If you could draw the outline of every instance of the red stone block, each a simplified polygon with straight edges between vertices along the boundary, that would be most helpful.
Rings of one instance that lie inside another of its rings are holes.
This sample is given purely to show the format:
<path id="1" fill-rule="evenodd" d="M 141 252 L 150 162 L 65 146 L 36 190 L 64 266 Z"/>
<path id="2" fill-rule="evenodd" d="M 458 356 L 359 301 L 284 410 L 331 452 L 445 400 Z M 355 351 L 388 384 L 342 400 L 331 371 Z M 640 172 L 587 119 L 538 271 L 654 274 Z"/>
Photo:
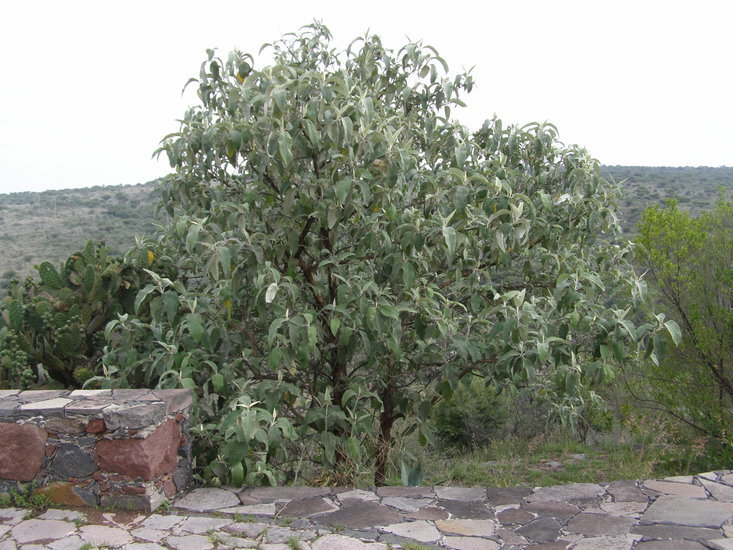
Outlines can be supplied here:
<path id="1" fill-rule="evenodd" d="M 100 418 L 98 418 L 89 421 L 86 427 L 86 432 L 92 434 L 97 434 L 102 433 L 106 430 L 106 426 L 104 420 Z"/>
<path id="2" fill-rule="evenodd" d="M 166 473 L 171 473 L 177 464 L 177 455 L 180 438 L 180 428 L 174 419 L 168 419 L 146 438 L 124 440 L 103 440 L 97 443 L 95 450 L 95 460 L 102 471 L 122 474 L 134 477 L 141 477 L 145 480 L 151 480 Z"/>
<path id="3" fill-rule="evenodd" d="M 0 423 L 0 465 L 0 478 L 22 481 L 32 481 L 40 470 L 45 454 L 45 446 L 47 435 L 45 431 L 30 425 L 22 425 L 6 423 Z M 181 435 L 176 434 L 176 442 Z"/>

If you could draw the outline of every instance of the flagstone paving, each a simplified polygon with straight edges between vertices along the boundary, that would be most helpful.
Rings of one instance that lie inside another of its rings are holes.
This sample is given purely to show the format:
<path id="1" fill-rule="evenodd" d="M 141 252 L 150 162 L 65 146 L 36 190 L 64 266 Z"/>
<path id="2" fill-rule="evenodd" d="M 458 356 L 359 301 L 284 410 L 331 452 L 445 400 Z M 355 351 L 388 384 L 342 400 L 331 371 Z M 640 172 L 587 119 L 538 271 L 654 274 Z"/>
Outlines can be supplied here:
<path id="1" fill-rule="evenodd" d="M 440 548 L 468 550 L 733 550 L 733 473 L 728 471 L 644 481 L 617 481 L 606 484 L 573 484 L 537 488 L 383 487 L 375 489 L 289 487 L 277 488 L 199 488 L 186 493 L 162 513 L 145 514 L 129 511 L 71 510 L 51 509 L 35 517 L 28 511 L 16 508 L 0 508 L 0 550 L 119 548 L 133 550 L 210 550 L 244 548 L 264 550 L 386 550 L 400 548 Z"/>

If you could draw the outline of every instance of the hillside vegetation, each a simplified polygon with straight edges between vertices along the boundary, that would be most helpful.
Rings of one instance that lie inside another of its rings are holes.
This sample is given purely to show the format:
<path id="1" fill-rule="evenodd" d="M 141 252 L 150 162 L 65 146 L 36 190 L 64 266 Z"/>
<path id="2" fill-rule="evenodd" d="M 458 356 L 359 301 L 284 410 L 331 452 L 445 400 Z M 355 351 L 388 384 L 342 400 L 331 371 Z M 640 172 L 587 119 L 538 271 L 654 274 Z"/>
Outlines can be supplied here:
<path id="1" fill-rule="evenodd" d="M 133 244 L 135 235 L 151 235 L 155 230 L 155 207 L 158 201 L 156 181 L 143 184 L 118 186 L 98 186 L 93 188 L 0 194 L 0 287 L 4 286 L 9 279 L 35 273 L 32 267 L 46 260 L 57 263 L 84 246 L 88 239 L 105 241 L 112 254 L 122 254 Z M 681 209 L 689 211 L 695 215 L 712 207 L 721 189 L 733 192 L 733 167 L 665 167 L 619 166 L 602 166 L 603 176 L 624 183 L 621 207 L 621 223 L 628 236 L 636 235 L 636 226 L 644 209 L 650 206 L 663 203 L 668 198 L 677 199 Z"/>
<path id="2" fill-rule="evenodd" d="M 135 235 L 151 235 L 155 230 L 155 205 L 158 199 L 155 181 L 143 184 L 118 186 L 97 186 L 91 188 L 0 194 L 0 287 L 13 277 L 21 278 L 34 272 L 33 266 L 47 260 L 56 264 L 83 247 L 88 240 L 104 241 L 112 254 L 120 255 L 133 245 Z"/>
<path id="3" fill-rule="evenodd" d="M 621 222 L 625 232 L 630 236 L 636 234 L 636 228 L 642 212 L 648 207 L 663 203 L 669 198 L 676 199 L 681 209 L 687 211 L 696 216 L 702 211 L 711 209 L 719 195 L 721 188 L 730 193 L 733 189 L 733 167 L 654 167 L 632 166 L 602 166 L 602 173 L 607 179 L 611 178 L 617 182 L 623 182 L 623 195 L 620 207 L 622 216 Z"/>

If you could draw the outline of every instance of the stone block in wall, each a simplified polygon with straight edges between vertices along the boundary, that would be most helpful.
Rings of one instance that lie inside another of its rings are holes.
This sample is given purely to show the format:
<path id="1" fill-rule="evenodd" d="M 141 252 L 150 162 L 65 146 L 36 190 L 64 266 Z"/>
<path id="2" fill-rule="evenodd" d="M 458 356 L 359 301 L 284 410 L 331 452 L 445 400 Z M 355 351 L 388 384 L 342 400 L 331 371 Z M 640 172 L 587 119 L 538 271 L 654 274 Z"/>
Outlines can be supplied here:
<path id="1" fill-rule="evenodd" d="M 32 425 L 0 423 L 0 439 L 3 443 L 0 447 L 0 478 L 19 481 L 32 481 L 39 473 L 45 457 L 45 446 L 47 438 L 47 432 Z"/>
<path id="2" fill-rule="evenodd" d="M 140 477 L 146 481 L 151 480 L 166 473 L 172 473 L 177 463 L 178 450 L 181 438 L 179 426 L 175 419 L 168 419 L 157 427 L 155 431 L 146 437 L 138 439 L 103 439 L 95 447 L 95 459 L 102 471 L 118 473 L 132 477 Z"/>

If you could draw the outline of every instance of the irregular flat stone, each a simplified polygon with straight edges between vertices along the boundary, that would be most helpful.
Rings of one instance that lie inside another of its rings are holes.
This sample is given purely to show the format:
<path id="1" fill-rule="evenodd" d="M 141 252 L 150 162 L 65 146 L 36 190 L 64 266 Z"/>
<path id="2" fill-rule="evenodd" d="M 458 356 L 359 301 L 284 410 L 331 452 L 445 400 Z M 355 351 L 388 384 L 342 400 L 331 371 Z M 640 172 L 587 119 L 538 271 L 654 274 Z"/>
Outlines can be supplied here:
<path id="1" fill-rule="evenodd" d="M 278 500 L 299 500 L 325 496 L 329 495 L 331 491 L 327 488 L 317 487 L 257 487 L 246 489 L 240 492 L 240 496 L 246 496 L 255 499 L 260 503 L 269 503 Z"/>
<path id="2" fill-rule="evenodd" d="M 65 396 L 68 394 L 67 390 L 27 390 L 19 393 L 17 398 L 26 403 L 48 400 Z"/>
<path id="3" fill-rule="evenodd" d="M 191 407 L 192 403 L 192 391 L 187 389 L 155 389 L 152 394 L 164 401 L 166 405 L 166 410 L 168 414 L 181 412 Z"/>
<path id="4" fill-rule="evenodd" d="M 213 542 L 207 537 L 200 535 L 188 535 L 184 536 L 170 536 L 165 539 L 165 543 L 176 550 L 210 550 L 214 548 Z"/>
<path id="5" fill-rule="evenodd" d="M 706 490 L 712 495 L 712 497 L 719 501 L 729 502 L 733 502 L 733 487 L 720 483 L 704 479 L 700 480 Z"/>
<path id="6" fill-rule="evenodd" d="M 526 497 L 532 493 L 533 489 L 528 487 L 514 486 L 516 487 L 497 488 L 493 487 L 487 488 L 487 496 L 489 503 L 495 506 L 509 504 L 519 504 Z"/>
<path id="7" fill-rule="evenodd" d="M 384 526 L 382 530 L 395 535 L 412 539 L 422 542 L 434 542 L 441 538 L 441 534 L 432 523 L 425 521 L 416 521 L 412 522 L 403 522 Z"/>
<path id="8" fill-rule="evenodd" d="M 108 407 L 112 405 L 111 401 L 97 399 L 92 400 L 76 400 L 65 407 L 66 414 L 96 415 L 101 413 Z"/>
<path id="9" fill-rule="evenodd" d="M 692 484 L 694 482 L 695 476 L 685 475 L 683 476 L 669 476 L 662 479 L 665 481 L 684 483 Z"/>
<path id="10" fill-rule="evenodd" d="M 223 508 L 216 511 L 228 514 L 237 514 L 259 516 L 274 516 L 276 513 L 276 508 L 275 503 L 266 503 L 268 504 L 247 505 Z"/>
<path id="11" fill-rule="evenodd" d="M 581 539 L 573 546 L 573 550 L 630 550 L 634 547 L 634 543 L 641 537 L 630 535 L 619 535 L 617 536 L 608 536 L 590 537 Z"/>
<path id="12" fill-rule="evenodd" d="M 443 500 L 439 500 L 436 505 L 449 512 L 454 519 L 493 519 L 494 515 L 490 507 L 486 504 L 482 502 L 474 501 Z"/>
<path id="13" fill-rule="evenodd" d="M 299 529 L 297 530 L 286 527 L 272 526 L 266 531 L 265 537 L 269 543 L 285 543 L 292 539 L 306 541 L 315 538 L 317 534 L 316 531 L 308 529 Z"/>
<path id="14" fill-rule="evenodd" d="M 536 518 L 536 515 L 523 509 L 510 508 L 497 513 L 496 516 L 497 520 L 503 525 L 522 524 L 529 522 Z"/>
<path id="15" fill-rule="evenodd" d="M 447 547 L 457 550 L 497 550 L 501 547 L 499 544 L 493 541 L 474 537 L 444 537 L 442 544 Z"/>
<path id="16" fill-rule="evenodd" d="M 46 545 L 45 544 L 46 548 L 53 550 L 78 550 L 83 547 L 85 543 L 80 537 L 76 535 L 72 535 L 55 541 Z M 13 545 L 11 550 L 15 550 L 15 545 Z M 0 550 L 2 547 L 0 542 Z"/>
<path id="17" fill-rule="evenodd" d="M 430 504 L 432 501 L 431 499 L 423 498 L 388 497 L 383 497 L 381 503 L 384 505 L 390 506 L 406 512 L 414 512 Z"/>
<path id="18" fill-rule="evenodd" d="M 562 540 L 563 541 L 556 541 L 533 544 L 526 546 L 526 550 L 566 550 L 570 548 L 571 542 Z"/>
<path id="19" fill-rule="evenodd" d="M 653 502 L 641 518 L 644 522 L 655 523 L 666 523 L 696 527 L 705 527 L 720 528 L 722 524 L 733 516 L 733 504 L 693 498 L 682 496 L 671 496 L 663 495 Z"/>
<path id="20" fill-rule="evenodd" d="M 238 497 L 234 494 L 226 490 L 215 488 L 201 488 L 192 491 L 176 501 L 174 507 L 180 509 L 202 512 L 236 506 L 240 502 Z"/>
<path id="21" fill-rule="evenodd" d="M 722 539 L 711 539 L 706 542 L 711 545 L 714 550 L 733 550 L 733 539 L 728 538 Z"/>
<path id="22" fill-rule="evenodd" d="M 567 525 L 567 531 L 570 533 L 578 533 L 587 536 L 598 536 L 603 535 L 607 536 L 622 535 L 628 534 L 630 529 L 636 522 L 630 518 L 614 516 L 609 516 L 601 514 L 581 513 L 570 519 Z"/>
<path id="23" fill-rule="evenodd" d="M 366 501 L 378 501 L 379 499 L 375 493 L 371 491 L 367 491 L 358 489 L 355 489 L 347 491 L 338 494 L 337 497 L 339 501 L 343 503 L 349 500 Z"/>
<path id="24" fill-rule="evenodd" d="M 445 487 L 439 486 L 434 487 L 437 498 L 445 500 L 470 501 L 485 501 L 487 497 L 486 489 L 482 488 Z"/>
<path id="25" fill-rule="evenodd" d="M 49 431 L 66 434 L 83 433 L 85 430 L 85 426 L 80 420 L 73 418 L 64 418 L 54 417 L 47 420 L 44 425 L 44 428 Z"/>
<path id="26" fill-rule="evenodd" d="M 721 531 L 716 529 L 669 525 L 635 525 L 630 530 L 631 533 L 638 534 L 647 539 L 681 539 L 702 540 L 713 539 L 721 537 Z"/>
<path id="27" fill-rule="evenodd" d="M 434 491 L 432 487 L 410 487 L 388 486 L 386 487 L 378 487 L 376 492 L 378 496 L 383 497 L 423 498 L 433 498 L 435 495 Z"/>
<path id="28" fill-rule="evenodd" d="M 21 522 L 28 511 L 18 508 L 2 508 L 0 511 L 0 520 L 6 524 L 15 525 Z"/>
<path id="29" fill-rule="evenodd" d="M 435 525 L 441 532 L 466 536 L 474 536 L 487 537 L 494 534 L 497 526 L 496 522 L 489 520 L 463 519 L 454 519 L 452 520 L 439 520 L 435 522 Z"/>
<path id="30" fill-rule="evenodd" d="M 76 529 L 74 523 L 57 520 L 49 520 L 32 519 L 23 521 L 16 525 L 11 529 L 10 533 L 17 543 L 24 544 L 42 541 L 51 541 L 61 539 L 74 533 Z"/>
<path id="31" fill-rule="evenodd" d="M 131 533 L 134 537 L 147 541 L 153 542 L 157 542 L 162 541 L 163 538 L 171 534 L 166 530 L 153 529 L 144 527 L 132 530 Z"/>
<path id="32" fill-rule="evenodd" d="M 607 492 L 612 495 L 615 502 L 640 502 L 649 503 L 650 499 L 637 487 L 634 481 L 612 481 L 607 488 Z"/>
<path id="33" fill-rule="evenodd" d="M 533 542 L 543 542 L 554 541 L 560 537 L 562 526 L 554 517 L 545 517 L 533 521 L 515 530 L 517 533 Z"/>
<path id="34" fill-rule="evenodd" d="M 58 416 L 63 414 L 64 407 L 73 401 L 71 399 L 60 397 L 39 401 L 35 401 L 21 405 L 19 409 L 22 413 L 33 414 L 41 414 L 45 416 Z"/>
<path id="35" fill-rule="evenodd" d="M 9 417 L 15 415 L 19 411 L 20 403 L 18 400 L 4 399 L 0 401 L 0 417 Z"/>
<path id="36" fill-rule="evenodd" d="M 559 519 L 568 519 L 581 512 L 577 506 L 563 502 L 557 501 L 540 501 L 538 502 L 533 502 L 521 505 L 521 508 L 542 517 L 553 517 Z"/>
<path id="37" fill-rule="evenodd" d="M 67 443 L 61 443 L 58 447 L 51 463 L 51 471 L 55 474 L 63 478 L 67 478 L 71 477 L 80 478 L 88 476 L 98 469 L 96 464 L 89 453 L 85 452 L 76 445 Z"/>
<path id="38" fill-rule="evenodd" d="M 318 539 L 311 544 L 312 550 L 387 550 L 387 544 L 376 542 L 364 542 L 354 538 L 336 534 L 327 535 Z"/>
<path id="39" fill-rule="evenodd" d="M 3 389 L 1 390 L 0 391 L 0 399 L 7 398 L 5 397 L 17 396 L 20 392 L 20 390 L 14 389 Z"/>
<path id="40" fill-rule="evenodd" d="M 705 490 L 702 486 L 694 485 L 686 483 L 681 483 L 662 481 L 644 481 L 644 487 L 663 494 L 679 496 L 685 496 L 695 498 L 707 498 L 707 494 Z"/>
<path id="41" fill-rule="evenodd" d="M 600 504 L 600 511 L 615 516 L 626 516 L 636 518 L 648 508 L 648 502 L 637 502 L 629 501 L 627 502 L 605 502 Z"/>
<path id="42" fill-rule="evenodd" d="M 696 541 L 678 540 L 676 541 L 644 541 L 640 542 L 635 546 L 635 550 L 708 550 L 708 548 L 702 544 Z"/>
<path id="43" fill-rule="evenodd" d="M 111 405 L 105 408 L 102 414 L 103 418 L 108 429 L 112 431 L 120 428 L 127 429 L 140 429 L 149 426 L 156 425 L 162 421 L 166 414 L 166 407 L 164 403 L 154 403 L 149 403 L 131 406 L 127 405 Z"/>
<path id="44" fill-rule="evenodd" d="M 257 522 L 236 522 L 223 527 L 223 530 L 229 533 L 254 539 L 260 536 L 265 529 L 269 527 L 269 524 Z"/>
<path id="45" fill-rule="evenodd" d="M 175 527 L 174 534 L 179 534 L 186 532 L 196 534 L 204 534 L 211 530 L 217 530 L 232 523 L 231 519 L 216 518 L 208 517 L 197 517 L 189 517 Z"/>
<path id="46" fill-rule="evenodd" d="M 150 514 L 141 524 L 142 527 L 159 530 L 170 529 L 183 521 L 184 517 L 170 515 Z"/>
<path id="47" fill-rule="evenodd" d="M 112 527 L 100 525 L 87 525 L 79 528 L 79 536 L 86 542 L 96 546 L 111 546 L 115 547 L 124 545 L 133 542 L 132 537 L 127 530 L 116 527 Z"/>
<path id="48" fill-rule="evenodd" d="M 718 474 L 715 472 L 706 472 L 702 473 L 696 475 L 698 476 L 695 477 L 707 479 L 713 481 L 717 481 L 718 479 Z"/>
<path id="49" fill-rule="evenodd" d="M 733 473 L 726 473 L 721 476 L 719 480 L 720 481 L 727 484 L 732 485 L 733 485 Z"/>
<path id="50" fill-rule="evenodd" d="M 141 477 L 145 480 L 151 480 L 166 473 L 171 473 L 177 465 L 180 440 L 180 428 L 174 419 L 168 419 L 153 432 L 145 438 L 137 439 L 101 440 L 95 447 L 95 459 L 102 471 L 124 474 L 133 477 Z M 232 494 L 238 504 L 239 499 Z"/>
<path id="51" fill-rule="evenodd" d="M 324 524 L 328 525 L 345 526 L 354 529 L 362 529 L 372 527 L 379 525 L 388 525 L 402 522 L 400 514 L 388 507 L 372 502 L 356 501 L 352 501 L 343 506 L 340 510 L 333 512 L 318 515 L 310 518 Z"/>
<path id="52" fill-rule="evenodd" d="M 74 398 L 87 398 L 103 396 L 112 396 L 112 389 L 101 389 L 91 390 L 77 389 L 69 393 L 67 397 Z"/>
<path id="53" fill-rule="evenodd" d="M 525 545 L 529 543 L 525 538 L 511 530 L 502 527 L 498 527 L 495 532 L 495 536 L 499 537 L 504 544 L 512 546 L 521 545 Z"/>
<path id="54" fill-rule="evenodd" d="M 550 501 L 580 501 L 597 500 L 606 492 L 605 488 L 597 484 L 583 483 L 575 483 L 573 484 L 561 485 L 549 487 L 541 487 L 535 490 L 530 496 L 526 497 L 527 502 Z"/>
<path id="55" fill-rule="evenodd" d="M 446 510 L 432 506 L 428 506 L 411 513 L 408 513 L 406 516 L 412 519 L 425 520 L 434 520 L 447 519 L 451 516 Z"/>
<path id="56" fill-rule="evenodd" d="M 21 481 L 32 481 L 40 470 L 45 456 L 45 446 L 47 435 L 45 431 L 31 425 L 21 425 L 12 423 L 0 423 L 0 440 L 2 444 L 0 448 L 0 478 Z"/>
<path id="57" fill-rule="evenodd" d="M 74 510 L 54 509 L 49 509 L 37 517 L 37 519 L 55 520 L 78 521 L 86 521 L 86 516 L 82 513 Z"/>
<path id="58" fill-rule="evenodd" d="M 282 517 L 294 517 L 305 518 L 315 514 L 336 510 L 339 508 L 330 500 L 319 497 L 289 501 L 284 507 L 279 510 L 278 515 Z"/>
<path id="59" fill-rule="evenodd" d="M 222 532 L 217 533 L 217 537 L 220 543 L 224 545 L 224 547 L 235 548 L 252 548 L 256 547 L 261 543 L 258 541 L 238 537 Z"/>
<path id="60" fill-rule="evenodd" d="M 125 545 L 125 550 L 165 550 L 166 547 L 157 544 L 151 543 L 134 543 Z"/>

